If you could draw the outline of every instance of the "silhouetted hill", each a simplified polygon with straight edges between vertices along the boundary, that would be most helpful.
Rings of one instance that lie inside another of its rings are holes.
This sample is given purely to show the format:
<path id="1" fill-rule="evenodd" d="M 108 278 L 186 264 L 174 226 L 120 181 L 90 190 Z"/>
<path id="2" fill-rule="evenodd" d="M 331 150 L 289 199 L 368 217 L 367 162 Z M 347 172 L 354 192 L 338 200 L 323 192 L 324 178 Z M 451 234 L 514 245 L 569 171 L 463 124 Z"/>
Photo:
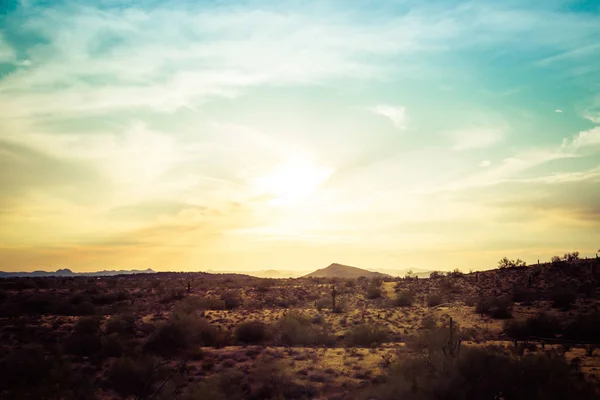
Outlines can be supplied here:
<path id="1" fill-rule="evenodd" d="M 306 277 L 332 278 L 334 277 L 338 278 L 351 279 L 357 278 L 363 276 L 369 278 L 379 277 L 381 278 L 385 277 L 389 277 L 389 275 L 345 265 L 334 263 L 323 269 L 319 269 L 305 276 Z"/>
<path id="2" fill-rule="evenodd" d="M 87 276 L 109 276 L 120 275 L 143 274 L 151 274 L 156 272 L 149 268 L 145 270 L 106 270 L 94 272 L 75 273 L 69 269 L 58 269 L 56 272 L 39 270 L 31 272 L 8 272 L 0 271 L 0 278 L 21 277 L 64 277 Z"/>

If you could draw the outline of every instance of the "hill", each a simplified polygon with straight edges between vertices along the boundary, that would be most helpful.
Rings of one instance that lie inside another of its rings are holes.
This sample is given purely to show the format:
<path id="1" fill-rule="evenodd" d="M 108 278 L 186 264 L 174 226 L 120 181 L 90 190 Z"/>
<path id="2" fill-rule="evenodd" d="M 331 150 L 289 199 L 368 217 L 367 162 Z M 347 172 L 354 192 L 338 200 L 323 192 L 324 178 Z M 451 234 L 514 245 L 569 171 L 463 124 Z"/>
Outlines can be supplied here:
<path id="1" fill-rule="evenodd" d="M 327 278 L 331 278 L 335 277 L 337 278 L 352 279 L 357 278 L 363 276 L 369 278 L 373 278 L 378 277 L 380 278 L 389 277 L 389 275 L 367 270 L 340 264 L 334 263 L 323 269 L 319 269 L 303 277 Z"/>

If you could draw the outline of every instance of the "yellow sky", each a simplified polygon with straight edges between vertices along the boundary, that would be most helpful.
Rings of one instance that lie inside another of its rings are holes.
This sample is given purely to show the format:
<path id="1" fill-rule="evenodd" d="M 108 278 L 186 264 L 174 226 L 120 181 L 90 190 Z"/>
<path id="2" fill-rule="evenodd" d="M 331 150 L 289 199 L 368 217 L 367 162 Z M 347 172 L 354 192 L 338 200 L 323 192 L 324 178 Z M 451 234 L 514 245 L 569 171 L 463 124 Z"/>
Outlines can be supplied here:
<path id="1" fill-rule="evenodd" d="M 59 1 L 43 4 L 22 2 L 0 15 L 0 271 L 70 268 L 75 271 L 122 269 L 255 271 L 269 269 L 310 271 L 335 262 L 371 269 L 477 270 L 494 267 L 503 256 L 534 262 L 573 250 L 592 257 L 600 245 L 600 72 L 591 66 L 600 64 L 600 21 L 596 13 L 569 11 L 553 5 L 448 4 L 442 7 L 422 2 L 383 2 L 368 9 L 353 3 L 291 2 L 189 3 L 176 1 L 150 8 L 92 1 L 76 5 Z"/>

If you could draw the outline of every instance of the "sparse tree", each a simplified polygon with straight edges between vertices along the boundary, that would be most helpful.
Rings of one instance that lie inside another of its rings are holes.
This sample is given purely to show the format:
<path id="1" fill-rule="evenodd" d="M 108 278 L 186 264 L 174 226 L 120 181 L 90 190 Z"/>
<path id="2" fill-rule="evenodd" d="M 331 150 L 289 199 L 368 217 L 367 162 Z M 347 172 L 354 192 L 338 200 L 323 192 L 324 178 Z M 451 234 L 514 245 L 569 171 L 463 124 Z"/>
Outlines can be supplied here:
<path id="1" fill-rule="evenodd" d="M 568 262 L 579 260 L 579 252 L 577 251 L 573 251 L 575 252 L 566 253 L 564 254 L 563 259 Z"/>

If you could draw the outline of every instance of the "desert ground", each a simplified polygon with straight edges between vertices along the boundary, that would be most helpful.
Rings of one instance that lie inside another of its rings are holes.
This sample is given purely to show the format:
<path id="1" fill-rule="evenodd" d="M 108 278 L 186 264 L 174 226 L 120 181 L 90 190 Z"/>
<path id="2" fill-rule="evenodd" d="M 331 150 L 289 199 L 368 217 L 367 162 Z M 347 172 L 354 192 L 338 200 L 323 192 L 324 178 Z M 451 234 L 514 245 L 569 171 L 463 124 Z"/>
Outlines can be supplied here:
<path id="1" fill-rule="evenodd" d="M 600 261 L 596 259 L 574 259 L 529 266 L 509 264 L 491 271 L 435 273 L 429 278 L 391 277 L 264 279 L 235 274 L 165 273 L 107 277 L 0 278 L 0 399 L 468 399 L 599 399 L 600 365 Z"/>

